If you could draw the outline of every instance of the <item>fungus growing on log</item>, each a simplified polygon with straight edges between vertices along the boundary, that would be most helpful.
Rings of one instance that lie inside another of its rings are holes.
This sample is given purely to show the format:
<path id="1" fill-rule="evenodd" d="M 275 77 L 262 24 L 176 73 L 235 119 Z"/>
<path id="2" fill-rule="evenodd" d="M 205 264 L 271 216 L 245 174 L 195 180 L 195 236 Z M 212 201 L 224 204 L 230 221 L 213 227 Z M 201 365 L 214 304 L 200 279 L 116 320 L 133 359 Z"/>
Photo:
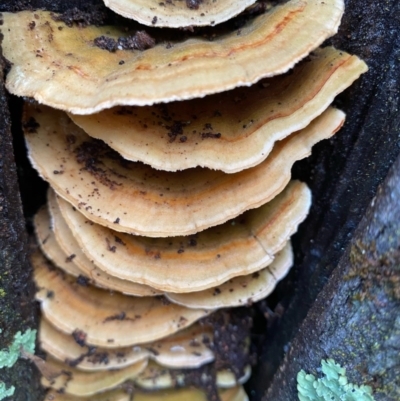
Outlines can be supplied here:
<path id="1" fill-rule="evenodd" d="M 230 19 L 240 13 L 247 7 L 255 3 L 257 0 L 241 0 L 239 3 L 234 0 L 217 1 L 211 0 L 168 0 L 161 2 L 158 0 L 104 0 L 105 5 L 117 13 L 127 18 L 133 19 L 144 25 L 175 28 L 183 27 L 215 25 Z"/>
<path id="2" fill-rule="evenodd" d="M 265 13 L 244 20 L 229 33 L 212 27 L 211 36 L 168 41 L 157 33 L 154 38 L 142 30 L 133 38 L 125 27 L 66 26 L 58 16 L 44 11 L 4 14 L 4 54 L 12 63 L 6 86 L 14 94 L 33 98 L 47 106 L 31 103 L 25 107 L 24 128 L 31 161 L 57 194 L 50 192 L 48 205 L 53 223 L 43 209 L 36 217 L 36 233 L 46 256 L 76 278 L 54 268 L 38 252 L 33 255 L 34 274 L 43 316 L 41 342 L 49 354 L 47 368 L 60 374 L 42 378 L 44 385 L 66 394 L 48 393 L 55 400 L 75 398 L 125 400 L 119 386 L 152 390 L 195 384 L 189 378 L 196 366 L 199 381 L 210 381 L 208 398 L 237 401 L 248 399 L 239 386 L 249 378 L 249 315 L 235 326 L 230 320 L 233 315 L 214 309 L 246 305 L 265 297 L 288 270 L 294 260 L 289 239 L 310 208 L 310 194 L 304 183 L 289 183 L 291 164 L 309 154 L 313 144 L 334 134 L 344 123 L 344 113 L 329 106 L 335 95 L 351 84 L 367 67 L 356 58 L 332 48 L 320 49 L 285 76 L 266 79 L 249 89 L 239 88 L 287 71 L 336 31 L 343 11 L 343 0 L 291 0 L 273 6 Z M 196 16 L 197 9 L 211 5 L 206 0 L 186 2 L 186 15 Z M 157 392 L 156 400 L 179 400 L 186 391 Z M 215 93 L 214 97 L 169 105 L 150 106 L 156 103 L 196 98 Z M 126 137 L 131 125 L 137 130 L 127 144 L 118 138 Z M 151 400 L 153 396 L 134 391 L 135 399 Z M 161 14 L 147 22 L 160 27 L 163 23 Z M 127 0 L 104 0 L 113 4 L 133 5 Z M 216 387 L 235 387 L 231 392 L 217 392 Z M 168 5 L 156 4 L 166 10 L 178 5 L 171 0 Z M 237 353 L 221 362 L 220 353 Z M 240 9 L 230 0 L 221 5 Z M 201 347 L 197 336 L 204 335 Z M 151 130 L 153 137 L 142 138 Z M 64 111 L 50 110 L 49 105 Z M 78 116 L 98 112 L 95 116 Z"/>
<path id="3" fill-rule="evenodd" d="M 39 290 L 36 295 L 41 304 L 42 312 L 49 322 L 65 333 L 78 335 L 82 343 L 108 348 L 115 348 L 138 344 L 161 339 L 187 327 L 208 314 L 208 311 L 190 309 L 173 304 L 156 297 L 131 297 L 88 286 L 83 287 L 70 277 L 64 275 L 51 266 L 38 252 L 31 257 L 34 268 L 34 277 Z"/>
<path id="4" fill-rule="evenodd" d="M 103 144 L 90 138 L 63 113 L 43 106 L 28 106 L 25 111 L 25 120 L 33 118 L 40 126 L 34 135 L 27 132 L 25 136 L 31 161 L 42 177 L 47 180 L 58 194 L 69 202 L 90 220 L 118 231 L 153 237 L 162 237 L 194 234 L 209 227 L 224 223 L 247 210 L 261 206 L 271 200 L 284 189 L 290 179 L 292 163 L 310 155 L 311 147 L 319 141 L 330 137 L 339 130 L 344 121 L 344 113 L 331 107 L 314 120 L 305 128 L 278 142 L 267 159 L 255 167 L 233 174 L 199 168 L 175 172 L 158 171 L 140 163 L 127 162 Z"/>
<path id="5" fill-rule="evenodd" d="M 50 217 L 46 206 L 42 206 L 34 217 L 34 225 L 36 237 L 41 250 L 47 258 L 59 268 L 71 275 L 77 277 L 83 273 L 73 261 L 74 257 L 68 257 L 68 256 L 59 245 L 56 240 L 50 224 Z M 71 256 L 74 254 L 68 254 Z"/>
<path id="6" fill-rule="evenodd" d="M 77 344 L 73 337 L 59 331 L 55 328 L 42 316 L 39 333 L 39 341 L 42 349 L 56 359 L 69 365 L 85 371 L 96 371 L 110 369 L 119 369 L 136 363 L 142 360 L 153 360 L 160 365 L 173 368 L 196 368 L 214 360 L 214 354 L 204 342 L 213 342 L 212 330 L 207 326 L 196 324 L 158 341 L 150 343 L 133 346 L 109 349 Z"/>
<path id="7" fill-rule="evenodd" d="M 198 309 L 208 309 L 212 310 L 220 308 L 224 308 L 249 305 L 267 297 L 274 289 L 278 281 L 282 279 L 287 273 L 293 263 L 293 255 L 290 243 L 288 243 L 283 249 L 276 254 L 273 262 L 267 267 L 259 271 L 252 274 L 236 277 L 222 284 L 217 287 L 198 292 L 182 293 L 167 293 L 166 297 L 173 302 L 188 307 Z"/>
<path id="8" fill-rule="evenodd" d="M 134 393 L 135 401 L 208 401 L 207 394 L 202 390 L 191 388 L 186 388 L 184 389 L 171 389 L 158 391 L 153 393 L 137 390 Z M 123 390 L 116 390 L 104 393 L 105 394 L 96 394 L 95 396 L 82 398 L 65 394 L 61 394 L 57 391 L 51 390 L 46 396 L 45 401 L 127 401 L 131 401 L 132 395 Z M 238 386 L 230 389 L 219 389 L 218 394 L 221 401 L 247 401 L 248 399 L 246 394 L 242 386 Z"/>
<path id="9" fill-rule="evenodd" d="M 263 80 L 249 88 L 241 88 L 200 99 L 145 107 L 129 107 L 123 106 L 105 110 L 91 115 L 75 115 L 69 112 L 69 117 L 90 136 L 102 140 L 115 150 L 126 160 L 139 161 L 161 170 L 174 171 L 200 166 L 232 173 L 255 166 L 267 158 L 275 142 L 284 138 L 293 132 L 304 128 L 330 105 L 336 95 L 352 84 L 366 69 L 366 64 L 356 57 L 330 47 L 315 50 L 310 58 L 297 65 L 290 74 Z"/>
<path id="10" fill-rule="evenodd" d="M 103 270 L 99 269 L 95 263 L 85 255 L 61 214 L 55 198 L 54 191 L 48 190 L 48 205 L 52 219 L 55 238 L 57 243 L 62 248 L 66 258 L 71 257 L 69 255 L 74 255 L 73 261 L 85 276 L 90 277 L 94 285 L 111 290 L 117 291 L 128 295 L 141 296 L 154 296 L 162 294 L 158 290 L 136 282 L 126 280 L 122 280 L 115 276 L 111 276 Z M 111 252 L 116 252 L 109 243 L 106 251 Z M 113 238 L 119 243 L 117 237 Z M 58 264 L 53 261 L 56 265 Z"/>
<path id="11" fill-rule="evenodd" d="M 127 36 L 123 29 L 107 26 L 69 27 L 55 20 L 50 12 L 36 11 L 37 19 L 31 12 L 3 13 L 3 54 L 12 64 L 6 80 L 6 88 L 14 95 L 32 97 L 41 103 L 77 114 L 89 114 L 117 105 L 149 105 L 161 102 L 189 99 L 223 91 L 239 86 L 249 86 L 262 78 L 281 74 L 287 71 L 337 31 L 344 8 L 343 0 L 291 0 L 275 7 L 269 12 L 248 21 L 240 30 L 224 35 L 211 41 L 195 38 L 168 46 L 163 42 L 145 51 L 118 50 L 114 52 L 108 52 L 92 45 L 95 38 L 106 34 L 111 37 Z M 36 26 L 31 28 L 33 18 Z"/>
<path id="12" fill-rule="evenodd" d="M 282 249 L 287 241 L 307 215 L 311 201 L 310 193 L 306 185 L 296 181 L 289 184 L 285 190 L 270 202 L 259 208 L 250 211 L 242 215 L 237 219 L 209 229 L 190 237 L 183 237 L 155 239 L 116 233 L 100 225 L 88 223 L 86 218 L 64 200 L 58 199 L 64 217 L 80 247 L 90 260 L 109 275 L 125 280 L 148 285 L 158 290 L 181 293 L 198 291 L 217 286 L 234 277 L 253 273 L 269 265 L 273 260 L 274 254 Z M 115 252 L 106 251 L 110 246 L 115 247 Z M 116 234 L 120 240 L 115 241 Z"/>

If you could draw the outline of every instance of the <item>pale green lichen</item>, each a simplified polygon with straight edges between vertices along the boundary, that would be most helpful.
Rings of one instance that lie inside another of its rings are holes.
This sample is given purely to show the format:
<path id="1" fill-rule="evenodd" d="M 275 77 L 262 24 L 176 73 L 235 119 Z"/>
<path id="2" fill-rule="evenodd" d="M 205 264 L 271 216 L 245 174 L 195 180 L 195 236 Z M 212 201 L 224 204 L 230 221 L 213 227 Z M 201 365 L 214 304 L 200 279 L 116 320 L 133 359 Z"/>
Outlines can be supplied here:
<path id="1" fill-rule="evenodd" d="M 13 366 L 19 358 L 20 354 L 21 348 L 29 353 L 34 354 L 35 350 L 36 330 L 29 329 L 24 333 L 19 332 L 14 335 L 14 339 L 13 343 L 9 346 L 7 350 L 0 350 L 0 369 L 5 368 L 9 368 Z M 0 381 L 0 400 L 13 395 L 16 387 L 12 386 L 7 389 L 5 383 Z M 0 332 L 1 335 L 1 329 Z"/>
<path id="2" fill-rule="evenodd" d="M 2 382 L 0 382 L 0 400 L 2 400 L 7 397 L 9 397 L 13 395 L 15 391 L 15 387 L 13 386 L 7 389 L 4 383 Z"/>
<path id="3" fill-rule="evenodd" d="M 321 378 L 316 378 L 311 374 L 306 374 L 302 369 L 297 376 L 297 384 L 298 396 L 300 401 L 374 401 L 371 387 L 363 385 L 359 386 L 349 383 L 346 376 L 346 370 L 343 368 L 332 359 L 322 360 L 322 371 L 325 376 Z"/>

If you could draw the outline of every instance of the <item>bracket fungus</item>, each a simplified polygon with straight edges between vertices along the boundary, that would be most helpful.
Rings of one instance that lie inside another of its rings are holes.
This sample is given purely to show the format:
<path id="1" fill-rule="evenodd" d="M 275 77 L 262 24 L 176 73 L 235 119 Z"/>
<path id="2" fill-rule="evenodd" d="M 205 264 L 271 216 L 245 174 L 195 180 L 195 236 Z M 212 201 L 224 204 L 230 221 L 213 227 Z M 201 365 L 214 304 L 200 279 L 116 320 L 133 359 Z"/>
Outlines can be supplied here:
<path id="1" fill-rule="evenodd" d="M 185 387 L 186 377 L 189 372 L 190 375 L 190 369 L 186 370 L 172 371 L 174 370 L 164 368 L 154 363 L 149 363 L 144 370 L 140 373 L 135 381 L 136 384 L 141 388 L 149 390 L 157 390 L 178 387 Z M 234 373 L 227 369 L 221 369 L 216 371 L 215 378 L 217 388 L 232 388 L 247 381 L 251 373 L 251 369 L 248 365 L 244 370 L 242 377 L 235 377 Z"/>
<path id="2" fill-rule="evenodd" d="M 234 0 L 217 1 L 213 0 L 168 0 L 164 2 L 157 0 L 104 0 L 105 5 L 117 13 L 127 18 L 133 19 L 145 25 L 175 28 L 183 27 L 215 25 L 230 19 L 240 13 L 247 7 L 255 3 L 257 0 L 241 0 L 239 3 Z"/>
<path id="3" fill-rule="evenodd" d="M 154 363 L 147 364 L 147 361 L 141 361 L 121 369 L 116 369 L 93 372 L 81 371 L 50 358 L 46 362 L 47 367 L 54 372 L 59 372 L 57 376 L 50 378 L 42 377 L 42 384 L 46 387 L 68 394 L 80 397 L 87 397 L 108 390 L 116 389 L 121 384 L 128 380 L 140 388 L 147 390 L 161 390 L 184 386 L 186 373 L 190 372 L 190 370 L 180 370 L 176 372 L 169 368 L 162 367 Z M 250 374 L 250 369 L 247 368 L 244 376 L 236 379 L 234 374 L 227 370 L 216 371 L 216 386 L 219 388 L 233 388 L 247 380 Z"/>
<path id="4" fill-rule="evenodd" d="M 46 206 L 42 206 L 36 214 L 34 218 L 34 225 L 36 237 L 40 248 L 46 257 L 48 259 L 55 265 L 70 275 L 77 277 L 82 274 L 82 270 L 80 270 L 73 261 L 73 258 L 68 258 L 68 256 L 59 245 L 56 240 L 51 227 L 49 214 Z"/>
<path id="5" fill-rule="evenodd" d="M 105 5 L 120 14 L 153 27 L 145 35 L 151 45 L 124 47 L 136 22 L 125 20 L 126 26 L 67 26 L 58 15 L 46 11 L 3 13 L 3 52 L 11 66 L 5 82 L 10 93 L 35 99 L 25 104 L 23 125 L 30 161 L 50 186 L 47 209 L 43 207 L 35 217 L 35 233 L 45 257 L 37 251 L 31 256 L 42 314 L 40 337 L 41 348 L 48 353 L 47 369 L 57 373 L 41 380 L 49 389 L 46 401 L 129 401 L 134 394 L 135 401 L 203 401 L 207 400 L 248 401 L 241 385 L 250 376 L 249 331 L 252 320 L 247 308 L 223 309 L 248 305 L 266 297 L 294 264 L 290 238 L 309 211 L 311 196 L 306 184 L 290 180 L 292 164 L 309 155 L 314 144 L 335 134 L 344 123 L 344 113 L 330 106 L 335 97 L 368 69 L 359 58 L 330 47 L 316 49 L 326 39 L 336 32 L 344 9 L 343 0 L 296 0 L 256 3 L 260 13 L 247 10 L 247 16 L 222 24 L 256 1 L 170 0 L 104 0 Z M 182 38 L 161 26 L 186 27 Z M 193 385 L 203 388 L 165 389 Z M 191 28 L 204 25 L 218 25 L 206 28 Z"/>
<path id="6" fill-rule="evenodd" d="M 199 389 L 191 388 L 185 388 L 183 389 L 172 389 L 162 390 L 155 393 L 137 390 L 134 393 L 135 401 L 209 401 L 206 392 Z M 45 401 L 132 401 L 132 395 L 123 390 L 116 390 L 96 395 L 92 397 L 81 397 L 71 396 L 67 394 L 63 394 L 52 389 L 46 396 Z M 221 401 L 248 401 L 248 398 L 242 386 L 238 386 L 228 389 L 221 389 L 218 391 L 218 395 Z"/>
<path id="7" fill-rule="evenodd" d="M 166 301 L 157 297 L 130 297 L 117 293 L 113 293 L 90 286 L 81 286 L 73 280 L 50 266 L 41 254 L 36 253 L 31 257 L 34 268 L 34 278 L 39 289 L 36 295 L 41 304 L 42 312 L 49 322 L 65 333 L 79 335 L 84 343 L 107 348 L 115 348 L 149 342 L 163 338 L 187 327 L 208 314 L 208 311 L 189 309 Z"/>
<path id="8" fill-rule="evenodd" d="M 284 277 L 293 263 L 293 255 L 290 243 L 287 243 L 283 249 L 276 254 L 273 262 L 267 267 L 259 271 L 252 274 L 236 277 L 222 284 L 217 287 L 198 292 L 182 293 L 167 293 L 166 297 L 173 302 L 190 308 L 215 310 L 214 309 L 248 305 L 265 298 L 273 291 L 278 281 Z"/>
<path id="9" fill-rule="evenodd" d="M 73 336 L 60 332 L 42 317 L 39 332 L 39 340 L 41 348 L 54 358 L 70 366 L 86 371 L 94 371 L 125 368 L 142 360 L 153 360 L 159 365 L 172 368 L 197 368 L 214 360 L 214 354 L 206 344 L 212 342 L 213 336 L 209 327 L 197 324 L 158 341 L 139 345 L 112 349 L 95 347 L 88 345 L 82 346 L 76 343 Z"/>
<path id="10" fill-rule="evenodd" d="M 217 37 L 212 41 L 197 38 L 189 39 L 171 46 L 161 43 L 145 51 L 120 50 L 109 52 L 92 45 L 95 38 L 104 35 L 112 37 L 127 36 L 122 28 L 106 26 L 101 27 L 89 26 L 85 28 L 69 27 L 55 20 L 49 12 L 37 11 L 35 18 L 31 12 L 3 13 L 3 54 L 12 64 L 6 80 L 6 88 L 15 95 L 32 97 L 41 103 L 77 114 L 89 114 L 117 105 L 149 105 L 161 102 L 189 99 L 223 91 L 239 86 L 248 86 L 263 78 L 284 73 L 315 49 L 327 38 L 336 33 L 344 10 L 343 0 L 290 0 L 249 21 L 237 31 Z M 34 29 L 30 29 L 33 18 L 35 23 Z"/>
<path id="11" fill-rule="evenodd" d="M 115 276 L 111 276 L 103 270 L 99 269 L 97 265 L 85 255 L 61 214 L 55 198 L 54 191 L 48 190 L 48 205 L 52 219 L 54 234 L 57 244 L 61 248 L 65 255 L 66 260 L 70 260 L 72 255 L 74 264 L 78 267 L 83 275 L 90 278 L 94 285 L 111 290 L 114 290 L 128 295 L 141 296 L 154 296 L 162 294 L 155 289 L 136 282 L 126 280 L 122 280 Z M 56 261 L 51 261 L 57 265 Z M 111 251 L 112 249 L 110 244 Z"/>
<path id="12" fill-rule="evenodd" d="M 153 237 L 162 237 L 194 234 L 209 227 L 224 223 L 247 210 L 261 206 L 269 201 L 282 191 L 290 179 L 292 163 L 309 155 L 314 144 L 331 136 L 339 130 L 344 121 L 344 113 L 331 107 L 314 120 L 305 128 L 278 142 L 267 159 L 255 167 L 233 174 L 199 168 L 175 172 L 158 171 L 140 163 L 128 162 L 102 144 L 90 138 L 63 113 L 41 106 L 32 106 L 25 109 L 25 120 L 34 119 L 39 125 L 35 134 L 27 132 L 25 136 L 31 161 L 42 177 L 49 182 L 55 191 L 79 210 L 90 220 L 118 231 Z"/>
<path id="13" fill-rule="evenodd" d="M 102 140 L 119 153 L 125 160 L 140 161 L 160 170 L 175 171 L 199 166 L 234 173 L 257 165 L 267 158 L 275 142 L 284 138 L 293 132 L 304 128 L 330 105 L 336 95 L 352 84 L 366 69 L 366 64 L 356 57 L 330 47 L 314 51 L 312 57 L 296 66 L 291 73 L 264 80 L 248 88 L 241 88 L 200 99 L 145 107 L 128 107 L 124 106 L 108 109 L 92 115 L 75 115 L 69 112 L 69 117 L 90 136 Z"/>
<path id="14" fill-rule="evenodd" d="M 308 213 L 311 201 L 310 193 L 306 185 L 296 181 L 289 184 L 285 190 L 270 202 L 259 208 L 249 211 L 236 220 L 211 228 L 191 237 L 161 238 L 155 239 L 116 233 L 111 230 L 96 224 L 89 224 L 85 217 L 65 201 L 58 199 L 61 211 L 80 247 L 97 266 L 108 274 L 125 280 L 148 285 L 161 291 L 184 293 L 198 291 L 219 285 L 236 276 L 250 274 L 263 268 L 273 262 L 274 254 L 282 249 L 290 236 L 295 232 Z M 113 247 L 114 253 L 108 250 Z"/>
<path id="15" fill-rule="evenodd" d="M 119 370 L 108 370 L 96 372 L 84 372 L 68 366 L 49 357 L 46 360 L 46 366 L 54 372 L 59 372 L 49 379 L 43 376 L 41 382 L 46 387 L 50 387 L 58 391 L 68 394 L 85 397 L 93 395 L 108 390 L 115 388 L 128 380 L 133 381 L 144 371 L 147 365 L 147 360 L 143 360 Z"/>

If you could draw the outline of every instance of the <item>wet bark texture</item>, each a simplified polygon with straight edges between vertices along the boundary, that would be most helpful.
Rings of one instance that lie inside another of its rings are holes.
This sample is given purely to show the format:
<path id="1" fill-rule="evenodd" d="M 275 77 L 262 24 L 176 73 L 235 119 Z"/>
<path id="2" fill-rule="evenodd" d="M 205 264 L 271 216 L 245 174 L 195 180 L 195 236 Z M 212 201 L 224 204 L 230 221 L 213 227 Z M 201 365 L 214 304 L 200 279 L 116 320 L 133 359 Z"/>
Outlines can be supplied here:
<path id="1" fill-rule="evenodd" d="M 321 358 L 334 357 L 348 369 L 349 376 L 357 382 L 383 387 L 376 399 L 385 400 L 399 399 L 399 373 L 396 380 L 387 369 L 395 364 L 399 370 L 399 359 L 374 357 L 370 362 L 372 341 L 376 340 L 382 356 L 392 352 L 385 339 L 393 334 L 393 328 L 386 320 L 391 318 L 393 322 L 400 309 L 394 293 L 388 292 L 379 308 L 370 300 L 377 296 L 373 287 L 367 287 L 366 292 L 371 292 L 357 307 L 349 290 L 353 284 L 358 292 L 355 279 L 348 280 L 344 268 L 350 251 L 357 251 L 356 242 L 349 243 L 355 229 L 382 180 L 399 154 L 400 109 L 400 4 L 397 0 L 379 1 L 350 1 L 346 4 L 346 10 L 339 33 L 331 42 L 337 47 L 358 55 L 367 62 L 370 70 L 335 102 L 347 113 L 347 122 L 344 128 L 332 141 L 321 144 L 314 148 L 311 158 L 294 167 L 295 175 L 307 181 L 312 188 L 314 200 L 310 215 L 295 239 L 297 261 L 295 269 L 273 297 L 279 301 L 277 311 L 286 310 L 281 320 L 272 324 L 263 340 L 264 350 L 250 386 L 255 400 L 296 400 L 295 377 L 301 368 L 313 373 L 319 367 Z M 315 304 L 313 311 L 301 327 L 295 341 L 294 336 L 318 294 L 328 280 L 331 289 L 335 282 L 335 290 L 343 297 L 346 292 L 349 297 L 348 304 L 341 305 L 338 298 L 340 318 L 333 309 L 326 309 L 332 298 L 332 292 L 325 291 Z M 369 271 L 370 283 L 378 283 L 381 259 L 386 251 L 378 247 L 376 256 L 371 250 L 373 239 L 369 235 L 362 242 L 369 250 L 369 254 L 378 265 Z M 362 323 L 361 330 L 369 330 L 364 337 L 354 335 L 344 323 L 352 320 Z M 398 210 L 393 203 L 390 207 L 382 206 L 378 212 L 387 217 L 388 221 L 398 219 Z M 386 268 L 386 274 L 399 278 L 398 266 L 395 261 Z M 386 233 L 387 228 L 382 224 L 382 232 L 390 236 L 392 243 L 399 240 L 399 232 Z M 346 252 L 340 268 L 336 267 L 347 246 Z M 366 324 L 369 318 L 376 319 L 376 325 Z M 382 309 L 382 313 L 373 314 L 374 308 Z M 267 384 L 273 380 L 270 390 L 266 393 Z M 285 353 L 289 350 L 284 363 L 280 366 Z M 375 239 L 377 244 L 381 239 L 378 235 Z"/>
<path id="2" fill-rule="evenodd" d="M 331 357 L 347 368 L 350 380 L 371 385 L 377 389 L 377 400 L 393 400 L 398 389 L 394 374 L 399 375 L 399 362 L 394 353 L 399 343 L 398 331 L 400 323 L 393 318 L 399 309 L 398 298 L 394 286 L 398 276 L 399 257 L 396 250 L 399 246 L 399 207 L 390 196 L 390 190 L 399 192 L 400 164 L 395 165 L 391 180 L 385 183 L 375 202 L 375 210 L 365 212 L 399 153 L 400 25 L 400 2 L 396 0 L 348 0 L 345 14 L 339 34 L 330 41 L 337 47 L 362 57 L 371 69 L 336 101 L 336 105 L 346 111 L 348 117 L 344 129 L 332 139 L 316 146 L 310 158 L 295 165 L 294 176 L 307 182 L 312 189 L 314 201 L 310 215 L 295 237 L 296 266 L 269 300 L 260 304 L 259 309 L 264 312 L 269 308 L 279 311 L 279 319 L 264 321 L 261 312 L 256 330 L 260 357 L 249 387 L 252 400 L 296 400 L 295 377 L 300 368 L 315 374 L 322 358 Z M 29 283 L 25 228 L 20 205 L 5 96 L 0 92 L 0 119 L 0 207 L 0 327 L 5 331 L 0 337 L 0 349 L 8 345 L 16 331 L 35 326 L 36 306 L 31 302 L 33 288 Z M 2 380 L 17 387 L 16 400 L 40 400 L 36 376 L 28 363 L 19 362 L 14 369 L 0 372 Z M 0 0 L 0 11 L 17 10 L 38 6 L 58 12 L 75 6 L 87 9 L 88 5 L 101 4 L 101 0 Z M 20 170 L 20 186 L 26 214 L 30 216 L 35 207 L 29 192 L 35 181 L 25 167 Z M 17 123 L 20 103 L 12 97 L 11 112 Z M 353 239 L 354 231 L 364 216 L 364 220 Z M 15 124 L 13 131 L 19 137 L 19 129 Z M 18 158 L 18 167 L 27 161 Z"/>
<path id="3" fill-rule="evenodd" d="M 377 195 L 360 224 L 344 254 L 325 287 L 316 300 L 292 343 L 283 363 L 274 377 L 271 385 L 263 399 L 268 400 L 297 400 L 296 375 L 302 369 L 317 376 L 321 359 L 332 358 L 346 368 L 349 382 L 371 385 L 376 400 L 395 401 L 400 399 L 400 204 L 400 158 L 398 158 L 388 178 L 378 191 Z"/>
<path id="4" fill-rule="evenodd" d="M 13 340 L 15 334 L 19 331 L 23 332 L 28 328 L 35 328 L 37 324 L 37 311 L 36 304 L 33 300 L 34 289 L 28 257 L 28 245 L 19 192 L 16 168 L 14 160 L 10 116 L 8 109 L 6 93 L 3 83 L 2 67 L 0 70 L 0 330 L 0 350 L 7 347 Z M 39 377 L 36 371 L 29 362 L 20 360 L 10 369 L 0 369 L 0 382 L 5 382 L 8 389 L 11 385 L 16 385 L 16 390 L 12 399 L 22 401 L 39 400 L 41 392 L 39 388 Z"/>

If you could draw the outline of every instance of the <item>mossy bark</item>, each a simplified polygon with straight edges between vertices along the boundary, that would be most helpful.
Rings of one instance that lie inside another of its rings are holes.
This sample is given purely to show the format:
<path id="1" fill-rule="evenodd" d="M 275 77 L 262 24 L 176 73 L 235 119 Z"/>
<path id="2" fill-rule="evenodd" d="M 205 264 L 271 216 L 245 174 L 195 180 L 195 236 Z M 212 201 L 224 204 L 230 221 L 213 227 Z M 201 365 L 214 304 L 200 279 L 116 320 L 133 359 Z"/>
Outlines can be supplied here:
<path id="1" fill-rule="evenodd" d="M 270 401 L 297 400 L 296 375 L 302 369 L 317 376 L 321 359 L 332 358 L 346 368 L 348 377 L 350 382 L 372 386 L 376 400 L 395 401 L 400 399 L 400 229 L 400 158 L 398 158 L 387 179 L 378 192 L 334 272 L 312 307 L 290 346 L 284 360 L 263 399 Z"/>
<path id="2" fill-rule="evenodd" d="M 31 270 L 28 258 L 28 245 L 19 192 L 16 168 L 14 160 L 10 116 L 8 110 L 7 97 L 3 83 L 2 68 L 0 68 L 0 328 L 2 332 L 0 336 L 0 349 L 7 348 L 13 341 L 14 335 L 19 331 L 23 332 L 28 328 L 37 328 L 37 307 L 33 299 L 34 293 L 34 287 L 31 277 Z M 0 369 L 0 381 L 5 382 L 7 387 L 16 386 L 15 395 L 9 399 L 21 401 L 39 400 L 41 393 L 39 386 L 39 377 L 36 371 L 29 362 L 20 360 L 12 368 Z"/>
<path id="3" fill-rule="evenodd" d="M 295 374 L 301 369 L 314 373 L 322 358 L 331 357 L 346 366 L 351 379 L 381 388 L 376 398 L 383 400 L 399 399 L 399 380 L 392 375 L 389 368 L 398 369 L 400 364 L 399 350 L 400 338 L 397 336 L 397 361 L 389 339 L 395 340 L 395 316 L 399 314 L 398 301 L 394 292 L 385 293 L 381 286 L 382 260 L 392 260 L 385 268 L 385 273 L 395 281 L 398 277 L 398 261 L 395 251 L 389 252 L 380 248 L 374 253 L 372 247 L 384 238 L 393 244 L 399 240 L 399 232 L 382 223 L 382 236 L 353 238 L 354 231 L 376 193 L 377 188 L 398 156 L 400 148 L 400 3 L 396 0 L 375 1 L 369 0 L 349 0 L 339 33 L 330 41 L 337 47 L 359 55 L 367 62 L 370 70 L 335 102 L 347 113 L 347 122 L 344 128 L 333 140 L 314 147 L 312 157 L 294 167 L 295 175 L 306 180 L 312 189 L 314 201 L 309 217 L 295 238 L 296 267 L 274 295 L 272 300 L 262 306 L 277 309 L 282 317 L 271 324 L 263 341 L 265 345 L 250 387 L 253 391 L 255 400 L 296 400 Z M 349 255 L 357 259 L 367 247 L 367 254 L 376 267 L 368 267 L 368 286 L 361 290 L 355 277 L 350 279 L 350 271 L 360 273 L 358 267 L 345 273 L 345 264 L 350 270 Z M 392 205 L 374 210 L 392 225 L 399 216 L 395 198 Z M 334 305 L 340 309 L 328 308 L 334 301 L 334 292 L 344 297 L 347 290 L 348 304 L 341 305 L 339 297 Z M 317 296 L 326 283 L 329 288 L 336 286 L 333 292 L 324 291 L 315 302 Z M 353 320 L 357 323 L 353 330 L 344 324 Z M 377 347 L 382 358 L 371 358 Z M 360 301 L 356 302 L 352 290 L 359 294 Z M 369 300 L 377 296 L 377 304 Z M 375 217 L 369 224 L 378 224 Z M 308 312 L 307 320 L 301 325 Z M 357 330 L 364 331 L 364 337 Z M 391 195 L 386 192 L 389 201 Z"/>

